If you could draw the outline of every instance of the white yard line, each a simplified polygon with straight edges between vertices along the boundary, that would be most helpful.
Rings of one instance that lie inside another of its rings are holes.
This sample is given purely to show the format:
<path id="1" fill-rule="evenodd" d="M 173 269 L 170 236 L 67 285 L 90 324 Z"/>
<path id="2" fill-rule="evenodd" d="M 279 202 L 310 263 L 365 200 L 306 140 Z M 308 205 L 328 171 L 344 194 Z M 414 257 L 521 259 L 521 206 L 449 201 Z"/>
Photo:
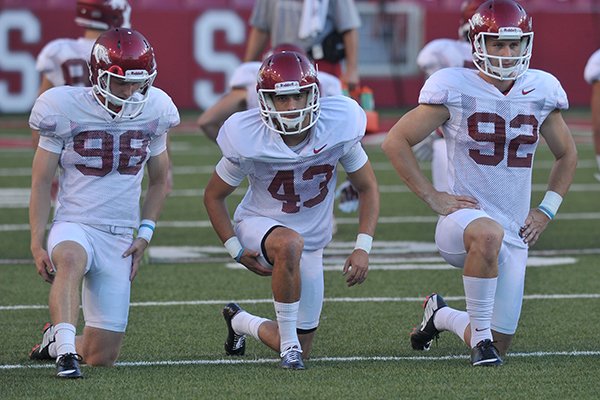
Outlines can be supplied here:
<path id="1" fill-rule="evenodd" d="M 123 361 L 115 363 L 116 367 L 182 366 L 187 365 L 223 365 L 246 364 L 264 364 L 279 363 L 279 359 L 264 358 L 256 359 L 229 358 L 225 359 L 173 360 L 139 361 Z M 373 357 L 359 356 L 337 357 L 316 357 L 310 359 L 309 363 L 340 362 L 363 362 L 367 361 L 386 362 L 409 361 L 436 361 L 459 360 L 469 359 L 467 355 L 448 355 L 446 356 L 377 356 Z M 594 357 L 600 355 L 600 351 L 589 351 L 584 350 L 580 351 L 529 352 L 508 353 L 508 357 L 530 358 L 535 357 Z M 29 369 L 40 369 L 55 368 L 54 363 L 33 364 L 0 364 L 0 370 Z M 83 365 L 82 367 L 86 368 L 89 366 Z"/>
<path id="2" fill-rule="evenodd" d="M 266 298 L 262 299 L 239 299 L 235 300 L 229 299 L 202 300 L 180 301 L 165 301 L 131 302 L 130 307 L 156 307 L 189 306 L 223 305 L 233 301 L 240 304 L 268 304 L 273 302 L 272 298 Z M 388 302 L 409 303 L 423 303 L 424 297 L 337 297 L 335 298 L 324 298 L 325 303 L 365 303 L 369 302 L 374 303 Z M 600 293 L 590 293 L 586 294 L 538 294 L 524 295 L 524 300 L 561 300 L 584 299 L 600 299 Z M 0 311 L 11 311 L 28 310 L 47 309 L 48 305 L 13 305 L 11 306 L 0 306 Z M 444 296 L 445 301 L 464 301 L 464 296 Z"/>

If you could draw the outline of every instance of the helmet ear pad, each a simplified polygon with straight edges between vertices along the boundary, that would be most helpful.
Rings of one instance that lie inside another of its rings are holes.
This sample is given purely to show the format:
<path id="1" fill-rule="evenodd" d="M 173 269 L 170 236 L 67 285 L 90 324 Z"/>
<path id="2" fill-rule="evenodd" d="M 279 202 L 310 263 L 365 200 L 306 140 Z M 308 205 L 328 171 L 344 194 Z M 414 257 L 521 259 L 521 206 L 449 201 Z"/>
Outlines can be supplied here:
<path id="1" fill-rule="evenodd" d="M 319 83 L 315 66 L 302 54 L 291 51 L 286 51 L 270 55 L 262 64 L 258 73 L 257 88 L 260 111 L 263 122 L 269 128 L 283 135 L 294 135 L 299 134 L 309 129 L 316 123 L 320 113 L 320 98 Z M 278 111 L 275 107 L 272 96 L 297 94 L 303 92 L 307 93 L 305 107 L 291 111 Z"/>
<path id="2" fill-rule="evenodd" d="M 137 31 L 125 28 L 115 28 L 101 34 L 93 46 L 89 63 L 91 80 L 94 94 L 99 103 L 113 116 L 125 116 L 132 118 L 140 114 L 147 99 L 149 92 L 157 73 L 156 64 L 153 48 L 145 37 Z M 115 79 L 121 79 L 128 83 L 135 83 L 137 87 L 134 93 L 129 98 L 124 99 L 112 93 L 110 81 Z M 115 105 L 123 108 L 118 111 L 113 110 Z M 123 110 L 128 107 L 127 113 Z"/>
<path id="3" fill-rule="evenodd" d="M 469 39 L 471 43 L 474 63 L 479 70 L 486 75 L 496 79 L 505 80 L 513 80 L 524 74 L 528 69 L 532 51 L 533 41 L 532 19 L 521 5 L 512 0 L 488 0 L 480 6 L 469 20 Z M 521 41 L 521 46 L 519 54 L 515 56 L 501 56 L 488 54 L 486 43 L 490 39 L 513 41 Z"/>

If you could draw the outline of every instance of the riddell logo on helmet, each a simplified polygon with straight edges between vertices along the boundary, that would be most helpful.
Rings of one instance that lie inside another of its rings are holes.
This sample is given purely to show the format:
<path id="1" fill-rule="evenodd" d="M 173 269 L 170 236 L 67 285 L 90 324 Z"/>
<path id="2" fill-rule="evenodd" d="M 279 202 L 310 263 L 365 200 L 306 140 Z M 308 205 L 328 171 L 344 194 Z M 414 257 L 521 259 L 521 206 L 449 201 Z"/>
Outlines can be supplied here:
<path id="1" fill-rule="evenodd" d="M 499 28 L 498 32 L 499 36 L 498 38 L 502 40 L 503 39 L 520 39 L 523 34 L 521 28 L 515 27 L 501 27 L 503 28 Z"/>
<path id="2" fill-rule="evenodd" d="M 148 72 L 145 70 L 141 69 L 137 69 L 135 70 L 129 70 L 125 72 L 125 79 L 137 80 L 138 79 L 144 79 L 148 77 Z"/>
<path id="3" fill-rule="evenodd" d="M 274 88 L 277 93 L 283 93 L 281 94 L 290 93 L 297 93 L 299 90 L 299 83 L 296 81 L 288 81 L 284 82 L 280 82 L 275 84 Z"/>

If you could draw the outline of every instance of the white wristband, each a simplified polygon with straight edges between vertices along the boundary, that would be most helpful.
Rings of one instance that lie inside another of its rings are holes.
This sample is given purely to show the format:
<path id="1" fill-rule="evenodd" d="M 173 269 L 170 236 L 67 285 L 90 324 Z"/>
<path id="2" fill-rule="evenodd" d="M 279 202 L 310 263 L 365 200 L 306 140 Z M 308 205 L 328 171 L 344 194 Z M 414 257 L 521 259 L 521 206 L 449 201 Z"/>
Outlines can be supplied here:
<path id="1" fill-rule="evenodd" d="M 551 219 L 554 218 L 562 202 L 562 197 L 557 193 L 553 191 L 547 191 L 541 203 L 537 208 Z"/>
<path id="2" fill-rule="evenodd" d="M 243 253 L 244 249 L 239 240 L 236 236 L 232 236 L 234 237 L 229 238 L 224 244 L 225 247 L 233 259 L 234 259 L 238 262 L 239 262 Z"/>
<path id="3" fill-rule="evenodd" d="M 156 224 L 153 220 L 145 219 L 140 222 L 137 235 L 138 238 L 142 238 L 148 242 L 149 244 L 150 242 L 152 237 L 156 226 Z"/>
<path id="4" fill-rule="evenodd" d="M 363 233 L 358 233 L 356 243 L 354 249 L 361 249 L 368 253 L 370 253 L 372 247 L 373 237 L 367 234 Z"/>

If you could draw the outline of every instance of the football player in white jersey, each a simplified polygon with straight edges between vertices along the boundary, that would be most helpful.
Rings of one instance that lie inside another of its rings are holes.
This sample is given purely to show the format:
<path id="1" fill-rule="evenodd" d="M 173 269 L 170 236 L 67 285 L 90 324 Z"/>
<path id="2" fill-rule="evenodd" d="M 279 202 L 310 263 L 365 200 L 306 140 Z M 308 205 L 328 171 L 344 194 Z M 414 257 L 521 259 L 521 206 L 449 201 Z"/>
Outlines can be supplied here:
<path id="1" fill-rule="evenodd" d="M 403 116 L 389 132 L 382 146 L 384 151 L 407 186 L 440 216 L 435 233 L 436 246 L 447 263 L 462 269 L 467 311 L 461 311 L 448 307 L 440 295 L 435 293 L 426 298 L 422 323 L 411 332 L 411 346 L 417 350 L 427 350 L 439 332 L 448 330 L 459 336 L 471 349 L 471 365 L 500 365 L 516 331 L 521 310 L 528 248 L 534 245 L 555 214 L 573 179 L 577 161 L 575 144 L 561 114 L 568 106 L 566 94 L 556 78 L 544 71 L 528 69 L 533 37 L 532 20 L 525 10 L 513 0 L 488 0 L 480 6 L 470 20 L 469 36 L 477 70 L 462 68 L 446 68 L 434 73 L 425 83 L 421 91 L 418 106 Z M 449 192 L 438 192 L 422 173 L 410 147 L 441 125 L 447 146 Z M 539 206 L 530 209 L 533 156 L 542 135 L 555 159 L 549 176 L 546 194 Z"/>
<path id="2" fill-rule="evenodd" d="M 77 0 L 75 23 L 84 29 L 83 35 L 77 39 L 71 38 L 60 38 L 48 42 L 37 56 L 36 69 L 41 73 L 41 82 L 38 92 L 38 96 L 52 87 L 65 85 L 74 86 L 91 86 L 89 75 L 88 62 L 92 47 L 98 37 L 106 30 L 117 27 L 130 28 L 130 22 L 131 8 L 127 0 Z M 33 149 L 37 148 L 39 137 L 36 131 L 32 131 L 32 141 Z M 55 179 L 52 186 L 52 200 L 55 201 L 58 188 L 57 180 Z"/>
<path id="3" fill-rule="evenodd" d="M 358 236 L 355 248 L 342 268 L 348 286 L 363 283 L 367 276 L 370 250 L 379 211 L 379 198 L 376 178 L 367 156 L 360 143 L 365 131 L 366 115 L 355 101 L 345 96 L 319 97 L 319 82 L 314 66 L 304 55 L 294 52 L 274 53 L 264 61 L 259 71 L 257 85 L 259 108 L 233 114 L 224 124 L 216 138 L 223 154 L 204 192 L 204 203 L 214 229 L 232 257 L 255 274 L 270 276 L 277 320 L 272 321 L 250 314 L 232 302 L 222 310 L 229 330 L 224 349 L 228 355 L 244 355 L 246 334 L 251 336 L 280 353 L 282 369 L 304 369 L 303 360 L 309 357 L 315 332 L 318 326 L 324 294 L 322 254 L 332 235 L 332 215 L 338 162 L 342 165 L 360 196 Z M 247 192 L 235 212 L 232 226 L 225 199 L 247 178 L 249 182 Z"/>
<path id="4" fill-rule="evenodd" d="M 478 8 L 485 0 L 465 0 L 461 5 L 461 15 L 459 20 L 458 39 L 450 39 L 444 38 L 432 40 L 420 51 L 417 57 L 417 64 L 424 73 L 426 78 L 442 68 L 459 67 L 474 68 L 471 46 L 468 38 L 469 20 Z M 448 185 L 445 178 L 447 168 L 446 145 L 441 136 L 441 132 L 438 130 L 430 135 L 427 139 L 417 144 L 413 150 L 418 160 L 423 161 L 431 160 L 432 185 L 439 191 L 448 191 Z"/>
<path id="5" fill-rule="evenodd" d="M 598 167 L 598 171 L 594 175 L 597 180 L 600 181 L 600 49 L 592 54 L 587 63 L 584 72 L 584 78 L 592 87 L 591 105 L 592 125 L 594 148 Z"/>
<path id="6" fill-rule="evenodd" d="M 67 378 L 80 378 L 79 360 L 89 365 L 111 366 L 118 357 L 127 324 L 131 282 L 137 274 L 140 261 L 149 243 L 167 193 L 166 182 L 169 162 L 166 147 L 168 130 L 179 123 L 179 112 L 168 95 L 152 85 L 157 72 L 153 48 L 141 33 L 125 28 L 116 28 L 102 33 L 91 50 L 90 69 L 93 87 L 59 86 L 44 92 L 36 101 L 30 116 L 30 125 L 41 137 L 33 162 L 30 206 L 31 248 L 37 270 L 43 279 L 51 283 L 49 305 L 52 322 L 44 327 L 42 342 L 31 350 L 30 358 L 35 360 L 56 359 L 57 376 Z M 59 203 L 45 244 L 44 237 L 50 210 L 50 184 L 59 165 Z M 80 302 L 79 294 L 82 281 L 81 300 L 85 322 L 84 334 L 75 338 Z M 148 185 L 140 216 L 139 202 L 145 165 L 148 171 Z"/>

